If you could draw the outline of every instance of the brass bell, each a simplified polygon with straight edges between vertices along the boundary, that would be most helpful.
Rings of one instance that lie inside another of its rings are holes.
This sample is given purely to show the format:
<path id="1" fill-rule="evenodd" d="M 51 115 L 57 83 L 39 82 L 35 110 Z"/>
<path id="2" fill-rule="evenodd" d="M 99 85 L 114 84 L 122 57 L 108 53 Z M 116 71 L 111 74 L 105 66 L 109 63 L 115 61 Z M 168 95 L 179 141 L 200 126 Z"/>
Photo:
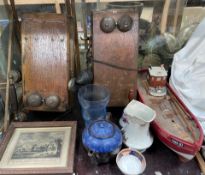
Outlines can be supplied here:
<path id="1" fill-rule="evenodd" d="M 117 27 L 121 32 L 125 32 L 129 31 L 132 27 L 133 23 L 133 19 L 128 15 L 123 15 L 117 22 Z"/>
<path id="2" fill-rule="evenodd" d="M 45 104 L 50 108 L 55 108 L 59 106 L 60 102 L 60 98 L 59 97 L 55 95 L 50 95 L 52 96 L 48 96 L 45 100 Z"/>
<path id="3" fill-rule="evenodd" d="M 112 32 L 115 28 L 116 27 L 116 23 L 114 19 L 115 18 L 109 17 L 105 17 L 101 20 L 100 25 L 100 27 L 103 32 L 108 33 Z"/>
<path id="4" fill-rule="evenodd" d="M 42 103 L 42 98 L 40 94 L 36 93 L 33 93 L 27 97 L 27 104 L 32 107 L 37 107 L 41 105 Z"/>

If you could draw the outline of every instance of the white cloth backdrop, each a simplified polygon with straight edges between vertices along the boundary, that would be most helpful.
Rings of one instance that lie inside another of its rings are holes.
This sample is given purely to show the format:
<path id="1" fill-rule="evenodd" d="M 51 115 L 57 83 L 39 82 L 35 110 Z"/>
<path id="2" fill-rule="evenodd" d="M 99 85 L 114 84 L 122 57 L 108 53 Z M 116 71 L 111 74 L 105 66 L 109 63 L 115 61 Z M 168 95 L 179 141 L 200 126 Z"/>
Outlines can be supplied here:
<path id="1" fill-rule="evenodd" d="M 177 52 L 174 56 L 171 73 L 170 84 L 182 100 L 194 115 L 201 121 L 205 121 L 205 17 L 200 24 L 199 24 L 187 43 L 184 48 Z"/>

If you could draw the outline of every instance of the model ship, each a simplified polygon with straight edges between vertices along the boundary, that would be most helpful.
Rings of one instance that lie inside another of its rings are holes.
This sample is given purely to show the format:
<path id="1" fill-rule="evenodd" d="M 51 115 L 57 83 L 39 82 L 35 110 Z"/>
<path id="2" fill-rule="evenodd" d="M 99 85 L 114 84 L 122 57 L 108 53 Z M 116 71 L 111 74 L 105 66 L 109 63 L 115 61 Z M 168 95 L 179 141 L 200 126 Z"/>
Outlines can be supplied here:
<path id="1" fill-rule="evenodd" d="M 200 149 L 203 139 L 203 135 L 201 127 L 194 115 L 190 112 L 180 99 L 176 96 L 174 92 L 168 84 L 166 86 L 166 95 L 162 96 L 155 96 L 151 95 L 149 90 L 150 84 L 149 80 L 148 71 L 143 71 L 138 74 L 138 99 L 156 111 L 157 114 L 155 119 L 152 123 L 152 127 L 157 137 L 168 147 L 175 152 L 182 158 L 185 160 L 191 160 L 196 154 Z"/>

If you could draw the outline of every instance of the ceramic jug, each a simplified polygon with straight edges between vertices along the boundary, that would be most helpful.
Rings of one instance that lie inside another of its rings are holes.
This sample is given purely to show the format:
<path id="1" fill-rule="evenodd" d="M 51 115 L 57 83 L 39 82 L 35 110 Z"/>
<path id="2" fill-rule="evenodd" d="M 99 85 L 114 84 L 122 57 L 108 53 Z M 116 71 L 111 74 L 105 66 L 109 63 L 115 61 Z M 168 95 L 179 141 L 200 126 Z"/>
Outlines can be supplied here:
<path id="1" fill-rule="evenodd" d="M 123 134 L 123 141 L 126 146 L 132 148 L 134 148 L 140 151 L 144 151 L 152 145 L 153 141 L 153 137 L 150 132 L 149 127 L 150 129 L 150 124 L 154 119 L 156 115 L 156 113 L 154 110 L 140 102 L 136 100 L 132 100 L 126 107 L 123 114 L 124 122 L 124 127 L 122 128 Z"/>

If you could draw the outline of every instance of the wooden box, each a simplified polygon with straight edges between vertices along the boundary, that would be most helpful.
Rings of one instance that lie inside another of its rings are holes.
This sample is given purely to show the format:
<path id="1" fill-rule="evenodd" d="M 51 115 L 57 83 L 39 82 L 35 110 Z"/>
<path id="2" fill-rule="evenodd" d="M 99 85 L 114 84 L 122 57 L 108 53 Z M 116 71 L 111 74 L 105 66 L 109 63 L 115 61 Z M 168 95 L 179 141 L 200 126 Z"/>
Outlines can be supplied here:
<path id="1" fill-rule="evenodd" d="M 44 13 L 37 13 L 35 14 L 27 14 L 22 17 L 21 32 L 22 58 L 23 99 L 23 102 L 26 109 L 30 110 L 53 111 L 65 111 L 69 107 L 69 103 L 68 82 L 70 78 L 70 71 L 68 71 L 72 69 L 70 63 L 71 59 L 69 56 L 69 34 L 65 16 L 60 14 Z"/>
<path id="2" fill-rule="evenodd" d="M 136 67 L 137 69 L 138 44 L 138 29 L 139 19 L 138 15 L 136 11 L 132 9 L 111 9 L 113 10 L 97 11 L 93 11 L 93 46 L 94 68 L 94 83 L 103 85 L 109 89 L 111 93 L 111 97 L 110 101 L 109 106 L 125 106 L 128 102 L 128 96 L 130 89 L 135 89 L 137 74 Z M 132 26 L 130 30 L 125 32 L 121 32 L 117 27 L 110 33 L 106 33 L 101 30 L 100 25 L 101 20 L 105 17 L 111 17 L 117 22 L 123 15 L 127 15 L 131 17 L 133 22 Z"/>

